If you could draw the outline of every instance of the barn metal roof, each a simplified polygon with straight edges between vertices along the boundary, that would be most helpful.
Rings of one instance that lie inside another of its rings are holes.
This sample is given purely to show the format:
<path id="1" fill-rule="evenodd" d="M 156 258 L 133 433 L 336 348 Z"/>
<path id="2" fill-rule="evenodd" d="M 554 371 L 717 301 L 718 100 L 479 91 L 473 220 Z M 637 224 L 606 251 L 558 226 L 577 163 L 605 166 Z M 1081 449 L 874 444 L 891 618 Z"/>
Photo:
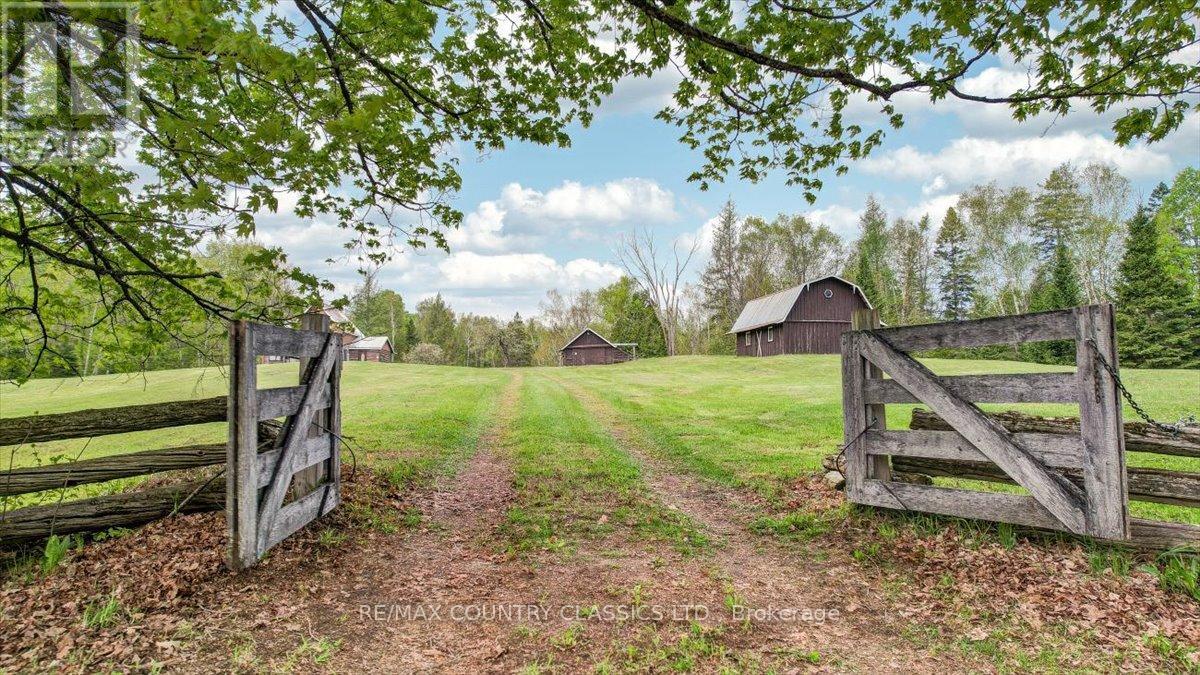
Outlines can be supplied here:
<path id="1" fill-rule="evenodd" d="M 379 350 L 384 349 L 385 345 L 390 347 L 390 342 L 388 336 L 372 336 L 370 337 L 365 337 L 347 345 L 347 349 L 362 350 Z"/>
<path id="2" fill-rule="evenodd" d="M 610 341 L 591 328 L 585 328 L 562 347 L 559 350 L 560 352 L 564 350 L 586 333 L 590 332 L 602 341 L 615 348 L 620 349 L 622 345 L 636 345 L 636 343 L 628 343 L 616 344 Z"/>
<path id="3" fill-rule="evenodd" d="M 772 294 L 751 300 L 744 307 L 728 334 L 733 334 L 766 326 L 783 323 L 802 293 L 809 286 L 828 279 L 835 279 L 849 286 L 864 299 L 868 308 L 871 308 L 871 303 L 857 286 L 836 275 L 828 275 L 794 287 L 782 290 Z"/>

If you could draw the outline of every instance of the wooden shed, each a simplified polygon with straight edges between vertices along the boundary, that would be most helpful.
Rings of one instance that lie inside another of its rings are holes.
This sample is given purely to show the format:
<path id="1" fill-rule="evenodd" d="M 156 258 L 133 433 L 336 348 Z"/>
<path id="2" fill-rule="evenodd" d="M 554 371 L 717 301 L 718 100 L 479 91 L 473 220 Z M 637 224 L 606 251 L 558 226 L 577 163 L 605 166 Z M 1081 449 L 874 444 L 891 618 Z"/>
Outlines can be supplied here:
<path id="1" fill-rule="evenodd" d="M 736 353 L 740 356 L 764 356 L 801 353 L 840 353 L 840 335 L 851 328 L 851 318 L 854 310 L 871 308 L 870 302 L 857 286 L 839 277 L 831 275 L 766 296 L 748 301 L 729 333 L 736 335 Z"/>
<path id="2" fill-rule="evenodd" d="M 560 364 L 566 366 L 611 364 L 629 361 L 635 358 L 636 344 L 620 344 L 611 342 L 589 328 L 584 330 L 560 349 Z"/>
<path id="3" fill-rule="evenodd" d="M 391 362 L 393 358 L 393 349 L 387 336 L 373 336 L 362 338 L 345 346 L 345 360 L 358 361 Z"/>

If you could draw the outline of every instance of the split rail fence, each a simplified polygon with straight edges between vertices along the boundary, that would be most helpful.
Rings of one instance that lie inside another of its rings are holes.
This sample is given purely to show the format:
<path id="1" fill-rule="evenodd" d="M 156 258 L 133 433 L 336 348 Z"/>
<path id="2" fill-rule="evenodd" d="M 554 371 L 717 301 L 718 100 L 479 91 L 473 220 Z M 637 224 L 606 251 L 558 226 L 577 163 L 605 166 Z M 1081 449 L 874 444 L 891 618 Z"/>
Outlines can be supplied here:
<path id="1" fill-rule="evenodd" d="M 13 468 L 0 472 L 0 547 L 11 547 L 58 535 L 102 531 L 118 527 L 135 527 L 175 514 L 225 510 L 230 532 L 229 564 L 237 570 L 252 565 L 268 549 L 318 516 L 330 512 L 340 501 L 340 372 L 342 356 L 340 335 L 328 332 L 328 318 L 322 315 L 305 315 L 301 331 L 245 322 L 230 324 L 230 340 L 234 350 L 228 396 L 0 419 L 0 445 L 9 457 L 31 444 L 223 422 L 229 421 L 229 440 L 139 451 L 40 466 Z M 225 464 L 227 469 L 197 480 L 180 481 L 157 487 L 10 509 L 6 506 L 16 496 L 154 474 L 200 469 Z M 260 354 L 301 358 L 300 385 L 257 390 L 256 359 Z"/>
<path id="2" fill-rule="evenodd" d="M 1155 548 L 1200 544 L 1200 528 L 1190 525 L 1128 517 L 1128 499 L 1200 507 L 1200 474 L 1126 467 L 1127 451 L 1200 457 L 1200 432 L 1167 434 L 1141 424 L 1124 425 L 1115 372 L 1117 361 L 1112 305 L 1094 305 L 1065 310 L 978 320 L 880 329 L 876 313 L 865 312 L 855 316 L 855 330 L 842 336 L 846 495 L 853 503 L 995 521 L 1060 531 Z M 1076 344 L 1076 372 L 1000 374 L 937 376 L 910 355 L 914 351 L 1068 339 Z M 989 492 L 894 481 L 892 471 L 1016 484 L 1029 494 Z M 1050 403 L 1079 405 L 1078 420 L 1037 418 L 1017 413 L 986 414 L 975 403 Z M 929 410 L 915 410 L 908 431 L 887 429 L 886 404 L 924 404 Z"/>

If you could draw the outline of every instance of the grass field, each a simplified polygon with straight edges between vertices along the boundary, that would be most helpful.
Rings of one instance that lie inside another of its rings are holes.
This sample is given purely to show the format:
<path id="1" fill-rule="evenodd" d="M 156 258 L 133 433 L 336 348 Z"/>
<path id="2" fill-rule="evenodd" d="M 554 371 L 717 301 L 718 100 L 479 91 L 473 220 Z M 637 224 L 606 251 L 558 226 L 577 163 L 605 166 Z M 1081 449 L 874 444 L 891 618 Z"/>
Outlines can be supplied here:
<path id="1" fill-rule="evenodd" d="M 1124 668 L 1194 671 L 1199 643 L 1188 629 L 1200 566 L 1189 556 L 1140 557 L 1097 543 L 1026 535 L 986 523 L 852 508 L 813 475 L 842 440 L 840 362 L 834 355 L 762 358 L 682 357 L 585 368 L 478 369 L 347 362 L 343 378 L 343 431 L 353 451 L 344 457 L 376 469 L 348 484 L 361 491 L 337 514 L 308 530 L 309 548 L 269 555 L 250 592 L 217 593 L 231 604 L 211 616 L 260 616 L 274 603 L 298 609 L 294 625 L 322 625 L 324 633 L 298 636 L 269 622 L 257 633 L 236 621 L 168 638 L 245 671 L 297 670 L 317 644 L 334 671 L 353 671 L 436 643 L 480 652 L 483 663 L 522 672 L 789 672 L 812 667 L 862 671 L 891 659 L 894 665 L 945 657 L 948 672 L 1109 671 Z M 223 395 L 227 380 L 218 368 L 0 385 L 0 417 Z M 583 613 L 564 623 L 427 622 L 385 632 L 353 619 L 346 597 L 425 603 L 471 598 L 500 604 L 572 606 Z M 710 624 L 596 622 L 600 606 L 635 607 L 846 607 L 839 630 L 804 632 L 789 624 L 721 618 Z M 225 438 L 224 424 L 207 425 L 0 449 L 0 462 L 20 466 Z M 1200 410 L 1200 371 L 1126 371 L 1122 375 L 1151 414 L 1170 421 Z M 9 590 L 67 583 L 47 562 L 55 546 L 8 561 Z M 926 360 L 942 375 L 1054 369 L 1009 362 Z M 129 488 L 132 479 L 0 502 L 0 509 Z M 1133 502 L 1134 515 L 1200 523 L 1200 510 Z M 284 386 L 296 381 L 296 364 L 259 366 L 260 387 Z M 1200 461 L 1132 454 L 1129 462 L 1200 472 Z M 194 528 L 177 518 L 107 543 L 135 542 L 141 553 L 156 527 Z M 77 606 L 91 608 L 106 597 L 86 582 L 78 590 Z M 889 427 L 905 428 L 912 406 L 888 406 Z M 156 544 L 159 558 L 175 560 L 180 543 L 168 537 Z M 100 642 L 85 613 L 70 630 Z M 1072 414 L 1071 406 L 1016 406 L 1041 414 Z M 121 602 L 140 611 L 148 599 L 124 590 Z M 187 552 L 192 556 L 215 560 L 211 547 Z M 202 644 L 198 635 L 234 636 Z M 118 573 L 100 581 L 130 584 Z"/>
<path id="2" fill-rule="evenodd" d="M 518 465 L 559 467 L 554 475 L 580 474 L 571 482 L 582 485 L 596 460 L 608 472 L 630 471 L 598 435 L 586 408 L 565 393 L 563 386 L 581 387 L 610 404 L 624 420 L 652 440 L 657 450 L 683 468 L 723 483 L 754 488 L 770 498 L 788 480 L 817 470 L 822 456 L 834 452 L 841 438 L 840 365 L 837 356 L 804 355 L 756 359 L 725 357 L 683 357 L 643 360 L 618 366 L 505 370 L 347 362 L 344 373 L 344 432 L 366 451 L 358 459 L 385 470 L 397 481 L 418 480 L 456 464 L 467 455 L 492 417 L 500 391 L 518 372 L 522 375 L 515 455 Z M 0 416 L 6 417 L 219 395 L 225 393 L 225 372 L 212 368 L 60 380 L 33 380 L 20 387 L 0 383 Z M 224 438 L 224 425 L 214 424 L 5 449 L 0 461 L 7 466 L 22 466 Z M 1150 413 L 1167 421 L 1200 411 L 1200 371 L 1124 369 L 1123 378 Z M 1011 362 L 927 359 L 926 363 L 938 374 L 1050 371 L 1058 368 Z M 1200 523 L 1196 510 L 1135 502 L 1133 514 Z M 1131 453 L 1129 464 L 1200 472 L 1200 461 Z M 281 386 L 295 381 L 296 364 L 259 366 L 259 386 Z M 1038 414 L 1073 414 L 1072 406 L 1060 405 L 990 406 L 1021 409 Z M 911 406 L 888 407 L 889 426 L 905 428 Z M 1137 419 L 1127 406 L 1126 419 Z"/>

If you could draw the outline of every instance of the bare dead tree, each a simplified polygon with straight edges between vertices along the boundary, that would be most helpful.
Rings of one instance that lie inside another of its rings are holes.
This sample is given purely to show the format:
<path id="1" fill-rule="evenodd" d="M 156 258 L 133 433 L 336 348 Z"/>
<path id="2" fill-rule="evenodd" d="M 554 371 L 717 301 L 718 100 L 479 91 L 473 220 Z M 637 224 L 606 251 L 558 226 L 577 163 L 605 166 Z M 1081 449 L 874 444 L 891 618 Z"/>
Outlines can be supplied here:
<path id="1" fill-rule="evenodd" d="M 676 355 L 676 340 L 679 329 L 683 291 L 681 280 L 688 266 L 700 246 L 701 240 L 695 236 L 685 253 L 681 248 L 678 238 L 672 242 L 669 256 L 659 249 L 648 227 L 621 235 L 618 241 L 617 256 L 624 270 L 649 297 L 662 329 L 668 356 Z"/>

